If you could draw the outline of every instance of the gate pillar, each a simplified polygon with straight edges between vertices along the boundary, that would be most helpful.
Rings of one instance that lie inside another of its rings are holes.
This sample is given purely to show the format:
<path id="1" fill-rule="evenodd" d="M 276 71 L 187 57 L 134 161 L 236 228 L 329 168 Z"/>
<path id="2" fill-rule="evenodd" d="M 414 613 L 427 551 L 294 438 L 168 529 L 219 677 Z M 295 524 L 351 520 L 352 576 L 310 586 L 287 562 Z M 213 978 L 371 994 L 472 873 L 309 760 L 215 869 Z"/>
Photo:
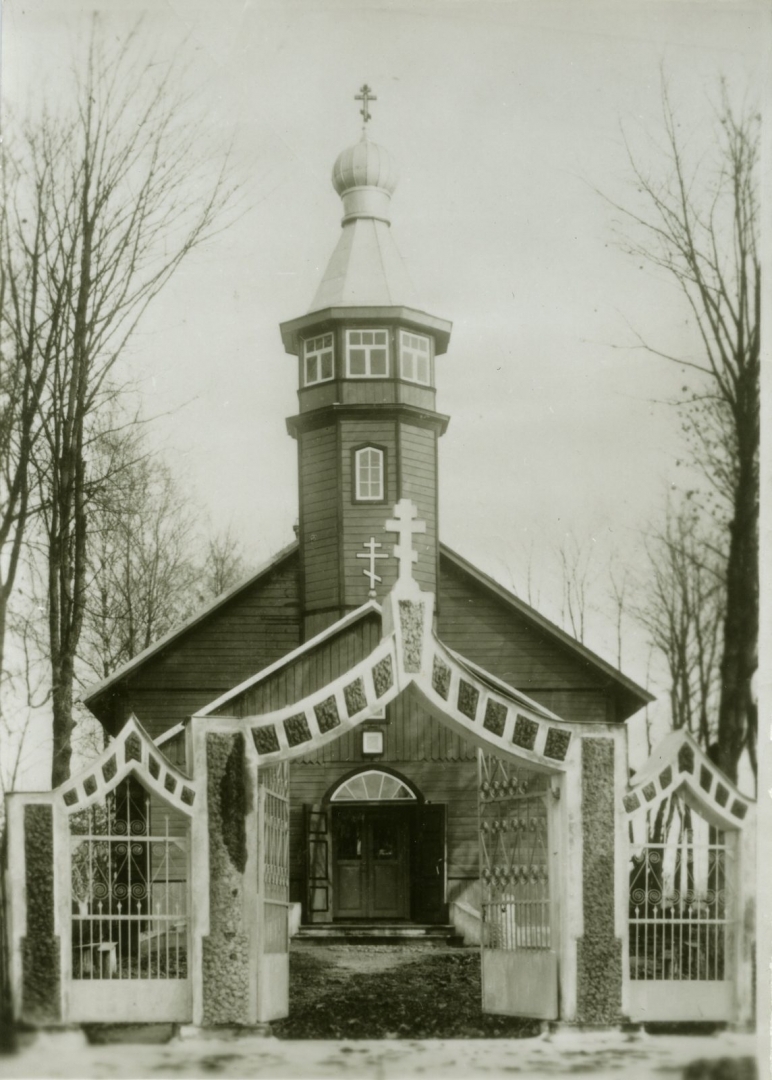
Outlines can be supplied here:
<path id="1" fill-rule="evenodd" d="M 606 1025 L 619 1022 L 622 1018 L 623 949 L 623 927 L 620 923 L 620 904 L 624 903 L 622 888 L 625 876 L 619 872 L 623 822 L 618 811 L 618 792 L 625 782 L 623 732 L 606 737 L 582 737 L 581 742 L 581 834 L 581 931 L 576 942 L 576 1006 L 574 1019 L 579 1023 Z"/>
<path id="2" fill-rule="evenodd" d="M 193 840 L 193 872 L 194 910 L 208 909 L 208 918 L 199 920 L 200 960 L 200 982 L 195 991 L 194 1023 L 209 1026 L 227 1025 L 250 1026 L 257 1023 L 257 1004 L 258 926 L 256 917 L 257 901 L 257 769 L 248 751 L 243 730 L 213 730 L 193 732 L 196 774 L 206 776 L 206 813 L 199 817 Z M 201 858 L 207 851 L 208 861 Z"/>
<path id="3" fill-rule="evenodd" d="M 59 1024 L 62 1020 L 62 989 L 60 955 L 60 939 L 56 931 L 54 875 L 55 870 L 54 807 L 50 801 L 24 803 L 18 798 L 8 798 L 8 867 L 23 868 L 23 894 L 11 906 L 10 919 L 12 940 L 19 931 L 19 952 L 11 948 L 13 972 L 12 981 L 15 986 L 15 1010 L 16 1018 L 33 1025 Z M 12 874 L 11 891 L 19 890 L 22 875 Z"/>

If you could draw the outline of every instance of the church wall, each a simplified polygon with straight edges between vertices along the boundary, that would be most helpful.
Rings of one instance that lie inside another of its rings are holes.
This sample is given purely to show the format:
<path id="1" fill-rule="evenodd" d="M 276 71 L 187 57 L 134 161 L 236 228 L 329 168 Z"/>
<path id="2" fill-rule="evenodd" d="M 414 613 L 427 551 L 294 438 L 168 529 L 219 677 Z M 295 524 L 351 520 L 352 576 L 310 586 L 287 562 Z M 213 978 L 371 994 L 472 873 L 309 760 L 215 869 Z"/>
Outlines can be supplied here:
<path id="1" fill-rule="evenodd" d="M 593 671 L 589 664 L 571 654 L 486 590 L 455 569 L 447 559 L 441 558 L 440 603 L 438 618 L 438 634 L 446 645 L 518 689 L 541 701 L 541 695 L 563 693 L 561 700 L 565 707 L 559 714 L 568 720 L 580 719 L 568 713 L 575 706 L 587 711 L 588 701 L 580 706 L 581 696 L 574 697 L 573 691 L 604 691 L 603 676 Z M 600 698 L 596 696 L 593 709 L 598 709 Z"/>
<path id="2" fill-rule="evenodd" d="M 476 761 L 476 749 L 456 733 L 426 713 L 411 695 L 402 695 L 388 706 L 386 723 L 379 721 L 373 722 L 384 732 L 385 754 L 377 759 L 390 764 L 407 761 L 439 762 Z M 338 763 L 347 763 L 350 768 L 371 759 L 361 755 L 362 732 L 359 728 L 345 733 L 339 738 L 322 746 L 312 754 L 296 760 L 315 765 Z"/>
<path id="3" fill-rule="evenodd" d="M 280 659 L 300 644 L 300 617 L 297 555 L 293 554 L 274 569 L 195 626 L 127 678 L 111 702 L 98 702 L 94 709 L 97 716 L 118 727 L 134 712 L 153 738 L 180 722 L 256 672 Z"/>
<path id="4" fill-rule="evenodd" d="M 387 707 L 387 720 L 365 724 L 370 729 L 376 726 L 384 732 L 384 753 L 376 758 L 362 754 L 362 729 L 356 729 L 325 745 L 312 755 L 293 761 L 291 768 L 291 831 L 290 835 L 292 900 L 303 900 L 305 841 L 303 833 L 303 806 L 320 803 L 333 784 L 357 768 L 388 766 L 411 780 L 427 801 L 446 804 L 447 811 L 447 862 L 448 900 L 452 899 L 479 877 L 479 855 L 477 837 L 477 750 L 448 727 L 430 716 L 411 695 L 401 695 Z"/>
<path id="5" fill-rule="evenodd" d="M 586 723 L 613 722 L 615 718 L 613 714 L 613 700 L 609 694 L 602 690 L 589 690 L 583 689 L 561 690 L 533 689 L 528 692 L 535 700 L 565 720 Z"/>
<path id="6" fill-rule="evenodd" d="M 357 664 L 371 653 L 381 640 L 381 618 L 375 611 L 341 632 L 332 639 L 305 653 L 288 666 L 279 670 L 238 696 L 231 699 L 217 712 L 221 715 L 238 716 L 257 715 L 273 711 L 295 702 L 324 687 Z"/>
<path id="7" fill-rule="evenodd" d="M 341 420 L 341 488 L 343 531 L 341 550 L 341 562 L 344 585 L 344 600 L 347 607 L 357 607 L 368 599 L 368 582 L 363 572 L 367 564 L 356 556 L 363 551 L 363 544 L 372 537 L 386 546 L 394 537 L 384 532 L 384 524 L 391 515 L 394 504 L 397 500 L 397 464 L 398 456 L 395 420 Z M 381 503 L 354 503 L 353 452 L 362 445 L 374 445 L 386 450 L 386 500 Z M 391 587 L 396 579 L 396 560 L 390 559 L 380 562 L 377 571 L 384 581 L 378 587 L 378 594 L 381 598 Z"/>
<path id="8" fill-rule="evenodd" d="M 337 433 L 335 425 L 303 432 L 299 437 L 299 485 L 300 515 L 304 573 L 304 600 L 306 610 L 323 609 L 340 605 L 338 569 L 338 549 L 339 543 Z"/>
<path id="9" fill-rule="evenodd" d="M 437 533 L 437 470 L 436 435 L 431 429 L 402 422 L 399 431 L 402 467 L 400 496 L 411 499 L 417 505 L 419 518 L 426 522 L 426 534 L 414 536 L 413 543 L 419 557 L 412 573 L 422 588 L 436 593 L 438 540 Z"/>

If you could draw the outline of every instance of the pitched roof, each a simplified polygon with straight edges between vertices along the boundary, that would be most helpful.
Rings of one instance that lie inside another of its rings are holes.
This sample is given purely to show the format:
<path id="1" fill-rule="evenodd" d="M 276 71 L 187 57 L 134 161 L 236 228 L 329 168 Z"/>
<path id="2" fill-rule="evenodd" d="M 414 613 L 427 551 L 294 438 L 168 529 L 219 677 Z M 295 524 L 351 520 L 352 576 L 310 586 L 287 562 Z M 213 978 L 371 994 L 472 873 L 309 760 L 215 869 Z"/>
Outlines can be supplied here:
<path id="1" fill-rule="evenodd" d="M 619 690 L 625 718 L 653 700 L 654 696 L 584 645 L 579 642 L 510 591 L 441 542 L 440 547 L 441 556 L 457 569 L 490 592 L 535 628 L 543 632 L 600 673 Z M 204 621 L 238 595 L 275 569 L 298 550 L 298 542 L 294 541 L 280 551 L 247 579 L 203 607 L 192 617 L 172 630 L 99 683 L 88 689 L 83 700 L 88 707 L 100 696 Z M 294 657 L 294 651 L 277 663 L 279 667 Z M 370 605 L 366 605 L 351 615 L 357 618 Z M 301 647 L 301 651 L 311 646 L 310 642 Z M 340 629 L 337 623 L 330 631 Z"/>
<path id="2" fill-rule="evenodd" d="M 82 701 L 89 707 L 92 701 L 140 667 L 147 661 L 200 624 L 238 595 L 255 584 L 278 566 L 287 558 L 297 551 L 299 544 L 296 539 L 263 564 L 245 580 L 240 582 L 201 607 L 197 612 L 122 665 L 100 682 L 87 688 Z"/>
<path id="3" fill-rule="evenodd" d="M 336 636 L 343 630 L 367 616 L 374 614 L 380 617 L 383 609 L 376 601 L 370 600 L 363 605 L 343 617 L 273 663 L 262 669 L 223 694 L 196 712 L 195 716 L 207 716 L 221 708 L 228 702 L 282 669 L 292 664 L 297 659 L 321 645 L 326 641 Z"/>
<path id="4" fill-rule="evenodd" d="M 614 682 L 635 707 L 629 710 L 628 715 L 642 706 L 655 700 L 654 696 L 586 646 L 578 641 L 509 590 L 443 543 L 440 543 L 440 552 L 447 560 L 495 595 L 534 626 L 544 632 Z"/>

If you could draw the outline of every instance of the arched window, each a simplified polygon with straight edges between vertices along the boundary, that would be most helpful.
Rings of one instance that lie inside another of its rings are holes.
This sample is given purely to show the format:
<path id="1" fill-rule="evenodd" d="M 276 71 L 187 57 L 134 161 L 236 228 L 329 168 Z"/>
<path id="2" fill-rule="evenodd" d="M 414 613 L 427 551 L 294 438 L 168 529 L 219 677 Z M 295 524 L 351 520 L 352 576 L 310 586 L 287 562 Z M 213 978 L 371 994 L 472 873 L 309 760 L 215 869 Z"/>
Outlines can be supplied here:
<path id="1" fill-rule="evenodd" d="M 331 796 L 331 802 L 362 801 L 416 801 L 416 795 L 404 782 L 394 775 L 377 770 L 368 770 L 357 774 L 345 781 Z"/>
<path id="2" fill-rule="evenodd" d="M 385 455 L 383 450 L 370 446 L 355 450 L 354 459 L 354 496 L 356 501 L 381 502 L 385 500 Z"/>

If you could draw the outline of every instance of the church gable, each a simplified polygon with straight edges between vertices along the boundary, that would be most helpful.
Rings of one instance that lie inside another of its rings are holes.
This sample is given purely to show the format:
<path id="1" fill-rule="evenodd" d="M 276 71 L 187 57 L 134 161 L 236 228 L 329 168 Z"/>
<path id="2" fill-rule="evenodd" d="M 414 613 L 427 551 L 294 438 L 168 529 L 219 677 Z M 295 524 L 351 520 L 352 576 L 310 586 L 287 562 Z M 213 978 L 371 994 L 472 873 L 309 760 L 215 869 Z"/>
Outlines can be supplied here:
<path id="1" fill-rule="evenodd" d="M 279 660 L 298 646 L 301 636 L 300 601 L 297 546 L 285 549 L 248 581 L 206 607 L 186 623 L 158 641 L 88 693 L 84 703 L 108 729 L 118 729 L 129 714 L 136 713 L 154 739 L 254 673 Z"/>
<path id="2" fill-rule="evenodd" d="M 358 664 L 374 651 L 382 639 L 381 614 L 375 604 L 366 606 L 344 620 L 344 625 L 330 634 L 321 634 L 317 644 L 313 640 L 285 658 L 286 662 L 277 663 L 202 709 L 200 715 L 241 717 L 269 713 L 295 703 L 322 689 Z"/>
<path id="3" fill-rule="evenodd" d="M 560 716 L 584 722 L 623 720 L 643 706 L 650 697 L 645 691 L 496 582 L 441 544 L 438 625 L 439 635 L 447 646 L 508 684 L 521 690 Z"/>

